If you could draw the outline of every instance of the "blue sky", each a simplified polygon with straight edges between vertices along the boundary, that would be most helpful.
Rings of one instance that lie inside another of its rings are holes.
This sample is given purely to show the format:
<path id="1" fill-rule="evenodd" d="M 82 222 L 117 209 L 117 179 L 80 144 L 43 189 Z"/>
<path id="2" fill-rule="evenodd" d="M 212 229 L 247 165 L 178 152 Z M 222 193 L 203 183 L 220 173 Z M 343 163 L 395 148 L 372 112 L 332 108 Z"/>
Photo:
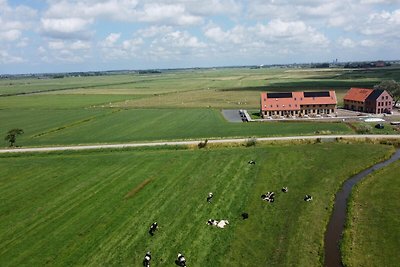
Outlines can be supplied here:
<path id="1" fill-rule="evenodd" d="M 400 59 L 400 0 L 300 0 L 296 1 L 282 0 L 100 0 L 46 0 L 0 0 L 0 73 L 25 73 L 159 68 L 200 67 L 235 65 L 296 63 L 307 62 L 347 61 Z"/>

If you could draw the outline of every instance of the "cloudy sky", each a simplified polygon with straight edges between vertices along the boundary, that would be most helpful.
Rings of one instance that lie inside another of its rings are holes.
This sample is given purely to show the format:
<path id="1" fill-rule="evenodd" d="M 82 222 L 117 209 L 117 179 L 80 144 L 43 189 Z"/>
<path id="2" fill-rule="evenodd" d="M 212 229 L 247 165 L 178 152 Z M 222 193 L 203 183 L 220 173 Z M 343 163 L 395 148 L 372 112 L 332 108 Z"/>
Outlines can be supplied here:
<path id="1" fill-rule="evenodd" d="M 286 63 L 341 61 L 400 59 L 400 0 L 195 0 L 0 0 L 0 73 L 24 73 L 159 68 L 198 67 L 237 65 Z"/>

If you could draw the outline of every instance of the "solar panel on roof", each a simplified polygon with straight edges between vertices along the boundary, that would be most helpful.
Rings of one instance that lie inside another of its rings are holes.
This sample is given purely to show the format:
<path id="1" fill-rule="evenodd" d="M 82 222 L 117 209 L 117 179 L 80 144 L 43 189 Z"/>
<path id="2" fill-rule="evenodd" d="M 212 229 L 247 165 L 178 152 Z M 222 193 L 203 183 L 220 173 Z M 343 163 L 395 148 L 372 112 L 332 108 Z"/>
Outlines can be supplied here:
<path id="1" fill-rule="evenodd" d="M 304 92 L 304 97 L 328 97 L 330 96 L 329 91 L 322 91 L 318 92 Z"/>
<path id="2" fill-rule="evenodd" d="M 267 97 L 270 98 L 292 98 L 292 93 L 290 92 L 286 92 L 288 93 L 267 93 Z"/>

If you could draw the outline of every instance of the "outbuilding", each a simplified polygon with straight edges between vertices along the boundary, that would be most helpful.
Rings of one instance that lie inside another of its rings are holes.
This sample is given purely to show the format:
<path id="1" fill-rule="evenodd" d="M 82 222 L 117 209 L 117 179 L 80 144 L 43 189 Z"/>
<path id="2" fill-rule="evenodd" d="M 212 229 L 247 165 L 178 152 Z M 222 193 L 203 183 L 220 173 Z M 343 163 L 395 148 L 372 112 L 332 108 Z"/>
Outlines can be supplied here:
<path id="1" fill-rule="evenodd" d="M 344 108 L 350 110 L 362 112 L 379 114 L 392 112 L 393 100 L 392 96 L 385 90 L 380 89 L 372 90 L 374 89 L 358 88 L 351 88 L 346 94 L 343 99 L 344 101 Z"/>

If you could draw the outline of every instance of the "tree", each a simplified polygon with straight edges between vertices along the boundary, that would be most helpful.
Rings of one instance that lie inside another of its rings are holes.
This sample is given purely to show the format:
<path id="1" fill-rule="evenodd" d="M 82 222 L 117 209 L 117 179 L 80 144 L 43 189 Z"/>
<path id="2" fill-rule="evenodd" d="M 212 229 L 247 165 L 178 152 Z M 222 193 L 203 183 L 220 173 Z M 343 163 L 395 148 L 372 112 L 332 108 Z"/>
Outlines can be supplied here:
<path id="1" fill-rule="evenodd" d="M 374 89 L 382 89 L 387 91 L 392 95 L 394 102 L 394 107 L 400 99 L 400 83 L 399 83 L 394 80 L 384 80 L 379 84 L 374 86 Z"/>
<path id="2" fill-rule="evenodd" d="M 22 134 L 25 132 L 22 129 L 16 128 L 9 131 L 8 132 L 5 138 L 5 140 L 9 142 L 10 143 L 10 147 L 13 147 L 15 145 L 16 139 L 17 136 Z"/>

